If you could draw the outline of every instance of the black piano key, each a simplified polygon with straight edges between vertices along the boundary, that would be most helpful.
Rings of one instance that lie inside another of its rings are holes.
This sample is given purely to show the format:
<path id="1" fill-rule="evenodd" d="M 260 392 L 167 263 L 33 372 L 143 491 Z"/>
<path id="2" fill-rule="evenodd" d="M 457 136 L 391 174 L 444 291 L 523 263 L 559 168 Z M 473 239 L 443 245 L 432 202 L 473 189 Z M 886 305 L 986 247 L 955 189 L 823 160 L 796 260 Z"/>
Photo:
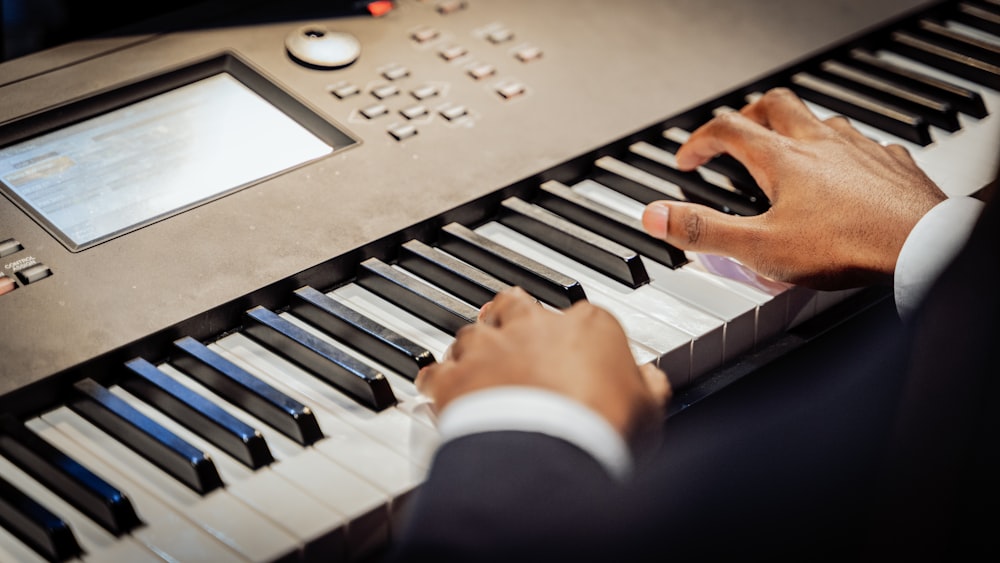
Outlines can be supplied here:
<path id="1" fill-rule="evenodd" d="M 64 561 L 76 558 L 83 553 L 68 523 L 0 476 L 0 524 L 26 545 L 50 561 Z"/>
<path id="2" fill-rule="evenodd" d="M 688 201 L 687 197 L 682 193 L 677 194 L 668 192 L 647 184 L 639 182 L 616 173 L 604 167 L 598 162 L 594 169 L 589 173 L 588 177 L 598 183 L 621 193 L 643 204 L 647 204 L 659 200 Z"/>
<path id="3" fill-rule="evenodd" d="M 903 31 L 896 31 L 891 34 L 890 42 L 884 46 L 886 49 L 961 77 L 995 89 L 1000 88 L 1000 67 L 978 59 L 957 53 L 940 44 L 917 36 L 912 33 Z"/>
<path id="4" fill-rule="evenodd" d="M 206 494 L 222 486 L 222 481 L 214 464 L 208 455 L 141 413 L 122 399 L 88 377 L 74 384 L 76 396 L 67 404 L 72 410 L 168 473 L 193 490 L 201 494 Z"/>
<path id="5" fill-rule="evenodd" d="M 375 411 L 381 411 L 396 404 L 396 400 L 388 381 L 383 374 L 337 348 L 328 342 L 263 307 L 258 306 L 246 312 L 247 323 L 244 330 L 246 334 L 352 397 L 361 404 Z"/>
<path id="6" fill-rule="evenodd" d="M 708 161 L 702 166 L 728 178 L 735 188 L 750 200 L 762 213 L 770 204 L 769 199 L 743 164 L 728 154 L 721 154 Z M 655 145 L 668 152 L 675 155 L 681 146 L 681 142 L 671 138 L 669 130 L 663 133 L 662 137 L 654 140 Z"/>
<path id="7" fill-rule="evenodd" d="M 974 27 L 995 35 L 1000 35 L 1000 14 L 987 6 L 966 2 L 959 2 L 954 12 L 948 15 L 953 19 L 958 22 Z"/>
<path id="8" fill-rule="evenodd" d="M 535 200 L 537 204 L 607 237 L 620 242 L 646 256 L 671 268 L 676 268 L 687 262 L 687 257 L 683 251 L 649 235 L 644 230 L 640 221 L 599 204 L 575 192 L 571 188 L 555 181 L 549 181 L 542 184 Z"/>
<path id="9" fill-rule="evenodd" d="M 392 330 L 309 286 L 305 286 L 293 292 L 293 300 L 290 308 L 291 312 L 411 379 L 415 378 L 420 369 L 435 362 L 434 354 Z"/>
<path id="10" fill-rule="evenodd" d="M 918 144 L 925 146 L 932 142 L 927 122 L 923 117 L 889 105 L 864 95 L 844 89 L 805 72 L 800 72 L 791 77 L 791 86 L 801 97 L 900 137 Z"/>
<path id="11" fill-rule="evenodd" d="M 252 469 L 257 469 L 272 463 L 274 459 L 261 433 L 206 398 L 181 384 L 144 359 L 138 358 L 126 362 L 125 366 L 130 373 L 120 381 L 120 386 L 159 410 Z"/>
<path id="12" fill-rule="evenodd" d="M 847 56 L 851 64 L 892 81 L 912 90 L 947 101 L 959 111 L 976 118 L 983 118 L 989 114 L 981 95 L 977 92 L 949 82 L 894 63 L 880 58 L 869 52 L 862 49 L 857 48 L 851 50 Z"/>
<path id="13" fill-rule="evenodd" d="M 960 127 L 957 111 L 946 101 L 910 90 L 901 85 L 834 60 L 828 60 L 821 63 L 819 77 L 848 89 L 871 97 L 921 116 L 930 124 L 951 132 L 957 131 Z"/>
<path id="14" fill-rule="evenodd" d="M 995 65 L 1000 63 L 1000 45 L 988 42 L 935 21 L 923 18 L 918 24 L 918 33 L 923 36 L 944 46 L 958 53 L 988 62 Z"/>
<path id="15" fill-rule="evenodd" d="M 461 328 L 476 321 L 478 314 L 477 308 L 425 282 L 398 270 L 374 257 L 361 263 L 357 278 L 358 284 L 419 317 L 448 333 L 454 335 Z"/>
<path id="16" fill-rule="evenodd" d="M 428 245 L 416 239 L 412 239 L 401 246 L 398 264 L 402 267 L 417 274 L 472 304 L 479 307 L 492 300 L 496 294 L 509 288 L 510 285 L 483 271 L 439 249 Z"/>
<path id="17" fill-rule="evenodd" d="M 115 535 L 125 534 L 142 523 L 128 498 L 113 486 L 27 428 L 20 422 L 7 414 L 0 417 L 0 452 L 37 481 L 43 484 L 97 523 Z"/>
<path id="18" fill-rule="evenodd" d="M 609 276 L 632 288 L 636 288 L 649 283 L 649 277 L 639 255 L 634 251 L 614 241 L 579 226 L 545 209 L 528 203 L 515 196 L 501 202 L 502 209 L 498 220 L 509 227 Z"/>
<path id="19" fill-rule="evenodd" d="M 185 337 L 174 342 L 174 347 L 180 354 L 171 359 L 171 364 L 229 401 L 268 424 L 286 436 L 303 445 L 309 445 L 324 437 L 314 413 L 306 406 L 259 379 L 191 337 Z"/>
<path id="20" fill-rule="evenodd" d="M 621 157 L 623 161 L 639 169 L 674 183 L 681 187 L 689 200 L 711 206 L 723 212 L 747 216 L 759 214 L 764 210 L 761 206 L 742 194 L 734 193 L 706 181 L 695 171 L 684 171 L 650 159 L 636 153 L 630 149 L 630 153 Z"/>
<path id="21" fill-rule="evenodd" d="M 451 223 L 442 227 L 442 238 L 440 246 L 448 252 L 482 269 L 495 275 L 506 282 L 521 287 L 531 295 L 558 308 L 565 308 L 577 301 L 587 299 L 583 288 L 579 282 L 486 238 L 458 223 Z"/>

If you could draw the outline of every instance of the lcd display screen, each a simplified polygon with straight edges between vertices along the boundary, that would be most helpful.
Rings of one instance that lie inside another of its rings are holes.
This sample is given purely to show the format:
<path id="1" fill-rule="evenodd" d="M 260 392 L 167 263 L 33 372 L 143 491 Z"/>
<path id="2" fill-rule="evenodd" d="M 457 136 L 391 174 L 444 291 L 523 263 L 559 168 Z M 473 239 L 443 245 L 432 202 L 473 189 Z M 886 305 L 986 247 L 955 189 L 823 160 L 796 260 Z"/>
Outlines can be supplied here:
<path id="1" fill-rule="evenodd" d="M 78 250 L 161 219 L 333 152 L 337 147 L 318 136 L 230 74 L 222 72 L 0 149 L 0 180 L 15 200 L 42 222 L 72 250 Z"/>

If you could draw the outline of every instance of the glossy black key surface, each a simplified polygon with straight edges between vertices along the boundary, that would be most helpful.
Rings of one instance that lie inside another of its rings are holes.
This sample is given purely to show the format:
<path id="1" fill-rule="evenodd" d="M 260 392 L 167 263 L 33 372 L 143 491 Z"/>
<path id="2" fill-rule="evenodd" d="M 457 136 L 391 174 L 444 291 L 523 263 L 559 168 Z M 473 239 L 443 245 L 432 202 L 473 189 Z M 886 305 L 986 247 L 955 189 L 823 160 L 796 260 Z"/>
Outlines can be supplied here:
<path id="1" fill-rule="evenodd" d="M 402 245 L 397 263 L 406 270 L 411 271 L 445 289 L 451 293 L 478 307 L 482 307 L 486 303 L 493 299 L 496 294 L 509 288 L 510 285 L 483 271 L 437 248 L 428 245 L 413 238 Z"/>
<path id="2" fill-rule="evenodd" d="M 603 236 L 587 230 L 543 208 L 528 203 L 515 196 L 501 202 L 502 211 L 499 217 L 499 222 L 551 248 L 595 269 L 633 288 L 649 283 L 649 277 L 639 255 L 634 251 Z"/>
<path id="3" fill-rule="evenodd" d="M 950 16 L 954 20 L 996 35 L 1000 35 L 1000 15 L 995 11 L 996 9 L 986 5 L 970 3 L 971 2 L 959 2 L 956 10 Z"/>
<path id="4" fill-rule="evenodd" d="M 901 138 L 926 146 L 932 142 L 927 122 L 923 117 L 855 92 L 850 91 L 801 71 L 791 77 L 791 87 L 803 98 L 893 134 Z"/>
<path id="5" fill-rule="evenodd" d="M 766 210 L 770 204 L 769 199 L 743 164 L 728 154 L 720 154 L 701 166 L 727 177 L 734 187 L 738 190 L 762 212 Z M 681 146 L 681 142 L 673 138 L 671 130 L 665 130 L 660 138 L 654 139 L 653 144 L 670 153 L 675 155 Z"/>
<path id="6" fill-rule="evenodd" d="M 244 329 L 245 333 L 282 356 L 297 364 L 345 393 L 372 410 L 379 411 L 397 404 L 396 400 L 388 381 L 383 374 L 337 348 L 328 342 L 263 307 L 258 306 L 246 312 L 247 323 Z"/>
<path id="7" fill-rule="evenodd" d="M 311 287 L 306 286 L 294 291 L 291 312 L 411 379 L 415 378 L 420 369 L 435 362 L 432 353 L 403 336 Z"/>
<path id="8" fill-rule="evenodd" d="M 711 206 L 723 212 L 747 216 L 760 214 L 765 209 L 746 196 L 729 191 L 706 181 L 695 171 L 682 171 L 673 167 L 644 157 L 634 152 L 630 146 L 630 152 L 626 155 L 622 155 L 621 160 L 639 169 L 676 184 L 680 186 L 689 200 Z"/>
<path id="9" fill-rule="evenodd" d="M 299 444 L 309 445 L 324 437 L 315 416 L 311 409 L 249 373 L 191 337 L 185 337 L 174 342 L 174 347 L 178 354 L 171 359 L 171 364 L 229 401 L 252 414 Z"/>
<path id="10" fill-rule="evenodd" d="M 580 300 L 587 299 L 583 288 L 579 282 L 491 240 L 458 223 L 451 223 L 442 227 L 442 239 L 440 245 L 446 251 L 498 277 L 511 285 L 519 286 L 533 296 L 558 308 L 565 308 Z"/>
<path id="11" fill-rule="evenodd" d="M 62 519 L 0 476 L 0 524 L 26 545 L 50 561 L 65 561 L 81 555 L 82 551 L 69 525 Z"/>
<path id="12" fill-rule="evenodd" d="M 923 19 L 918 23 L 918 34 L 942 45 L 958 53 L 988 62 L 992 64 L 1000 64 L 1000 45 L 989 42 L 955 29 L 933 20 Z"/>
<path id="13" fill-rule="evenodd" d="M 479 309 L 428 284 L 423 281 L 399 271 L 373 257 L 361 263 L 357 278 L 357 283 L 391 302 L 421 318 L 433 325 L 453 335 L 461 328 L 476 321 Z"/>
<path id="14" fill-rule="evenodd" d="M 963 55 L 937 43 L 905 31 L 896 31 L 891 34 L 891 40 L 884 48 L 955 75 L 995 89 L 1000 87 L 1000 67 L 967 55 Z"/>
<path id="15" fill-rule="evenodd" d="M 208 455 L 141 413 L 122 399 L 91 379 L 87 378 L 74 384 L 75 397 L 67 404 L 72 410 L 171 475 L 196 492 L 205 494 L 222 486 L 222 481 L 214 464 Z"/>
<path id="16" fill-rule="evenodd" d="M 947 101 L 911 90 L 902 85 L 834 60 L 828 60 L 820 64 L 820 77 L 848 89 L 874 98 L 898 108 L 906 110 L 923 117 L 931 124 L 950 132 L 957 131 L 960 127 L 957 111 Z"/>
<path id="17" fill-rule="evenodd" d="M 261 433 L 206 398 L 181 384 L 144 359 L 138 358 L 126 362 L 125 366 L 130 373 L 120 381 L 120 386 L 159 410 L 252 469 L 256 469 L 272 463 L 274 459 Z"/>
<path id="18" fill-rule="evenodd" d="M 0 453 L 37 481 L 43 484 L 97 523 L 115 535 L 127 533 L 141 523 L 129 499 L 116 488 L 46 441 L 9 415 L 2 415 L 0 419 Z"/>
<path id="19" fill-rule="evenodd" d="M 878 57 L 871 53 L 862 49 L 857 48 L 851 50 L 847 56 L 851 64 L 887 79 L 900 84 L 912 90 L 947 101 L 959 111 L 973 117 L 982 118 L 989 114 L 980 93 L 969 89 Z"/>
<path id="20" fill-rule="evenodd" d="M 570 188 L 556 181 L 549 181 L 542 184 L 534 200 L 537 204 L 569 219 L 612 240 L 618 241 L 643 255 L 672 268 L 676 268 L 687 262 L 687 257 L 683 251 L 647 234 L 638 219 L 625 215 L 591 200 L 575 192 Z"/>

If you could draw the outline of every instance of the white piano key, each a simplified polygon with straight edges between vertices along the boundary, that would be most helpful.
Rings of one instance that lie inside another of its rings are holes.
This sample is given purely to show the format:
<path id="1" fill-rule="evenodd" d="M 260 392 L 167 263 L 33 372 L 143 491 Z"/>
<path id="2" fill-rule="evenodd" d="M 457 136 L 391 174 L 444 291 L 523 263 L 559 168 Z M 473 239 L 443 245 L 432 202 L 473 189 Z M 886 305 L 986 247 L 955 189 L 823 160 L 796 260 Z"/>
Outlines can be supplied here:
<path id="1" fill-rule="evenodd" d="M 296 537 L 303 552 L 333 554 L 343 546 L 342 527 L 356 519 L 368 518 L 374 507 L 370 501 L 360 505 L 345 504 L 334 507 L 336 511 L 316 501 L 308 489 L 309 484 L 293 483 L 274 473 L 279 464 L 301 463 L 297 457 L 282 460 L 257 470 L 253 470 L 192 431 L 118 386 L 111 386 L 110 390 L 144 414 L 211 456 L 226 485 L 226 490 L 255 509 L 275 526 Z M 193 388 L 188 382 L 177 378 L 183 385 Z M 330 481 L 328 486 L 341 486 L 335 481 Z M 256 421 L 243 421 L 256 426 Z M 300 447 L 299 455 L 306 450 Z M 241 418 L 240 413 L 231 413 Z"/>
<path id="2" fill-rule="evenodd" d="M 322 451 L 332 446 L 337 426 L 352 428 L 371 441 L 384 446 L 401 458 L 405 463 L 367 466 L 363 470 L 366 477 L 371 479 L 383 490 L 395 497 L 407 494 L 422 480 L 438 443 L 438 434 L 398 410 L 391 408 L 375 413 L 357 404 L 331 387 L 315 384 L 318 380 L 279 358 L 241 334 L 232 334 L 210 346 L 219 353 L 298 400 L 309 402 L 329 439 L 316 442 L 316 448 Z M 345 433 L 341 436 L 347 443 L 360 441 Z M 372 449 L 370 454 L 377 454 L 377 450 Z"/>
<path id="3" fill-rule="evenodd" d="M 577 264 L 545 246 L 498 223 L 491 222 L 477 228 L 476 232 L 529 258 L 535 260 L 579 281 L 583 284 L 590 302 L 611 312 L 622 323 L 628 337 L 657 353 L 660 367 L 670 375 L 672 382 L 679 386 L 686 384 L 690 376 L 692 335 L 658 321 L 625 302 L 623 290 L 616 296 L 599 279 L 600 273 L 594 272 L 588 277 L 585 266 Z M 605 277 L 608 286 L 615 282 Z"/>
<path id="4" fill-rule="evenodd" d="M 721 289 L 712 284 L 706 284 L 703 279 L 691 276 L 683 266 L 674 270 L 643 257 L 643 262 L 650 277 L 650 284 L 664 292 L 696 307 L 726 322 L 726 336 L 725 351 L 726 357 L 733 357 L 753 349 L 756 339 L 757 305 L 725 288 Z M 591 180 L 584 180 L 571 187 L 575 191 L 601 204 L 633 217 L 642 217 L 643 204 L 627 196 Z"/>
<path id="5" fill-rule="evenodd" d="M 43 419 L 70 436 L 83 448 L 92 451 L 97 458 L 116 459 L 116 466 L 127 479 L 148 491 L 174 510 L 194 520 L 215 537 L 249 560 L 265 562 L 296 556 L 299 547 L 296 538 L 279 528 L 224 489 L 218 489 L 202 497 L 81 417 L 63 407 L 41 415 Z"/>
<path id="6" fill-rule="evenodd" d="M 375 486 L 387 495 L 400 499 L 421 482 L 427 468 L 407 459 L 323 409 L 319 409 L 318 415 L 324 437 L 311 445 L 327 457 Z M 296 449 L 297 444 L 244 412 L 247 422 L 255 425 L 264 435 L 269 444 L 276 444 L 272 449 L 278 451 L 278 459 L 284 459 L 289 455 L 298 455 L 303 451 Z M 208 397 L 215 399 L 210 390 L 202 387 L 172 366 L 161 364 L 161 369 L 192 389 Z M 237 414 L 238 407 L 222 405 Z M 310 404 L 310 408 L 314 413 L 318 410 Z"/>
<path id="7" fill-rule="evenodd" d="M 310 549 L 317 538 L 323 542 L 312 550 L 322 553 L 322 544 L 337 544 L 339 537 L 331 534 L 343 525 L 348 552 L 355 556 L 363 555 L 387 540 L 393 512 L 398 511 L 400 503 L 419 483 L 425 471 L 335 418 L 324 410 L 311 407 L 326 436 L 306 449 L 246 414 L 240 415 L 264 435 L 277 462 L 254 473 L 250 478 L 229 483 L 226 489 L 285 526 L 290 532 L 310 541 Z M 209 391 L 170 366 L 162 364 L 161 369 L 191 389 L 230 409 Z M 213 451 L 210 446 L 191 436 L 190 441 L 212 453 L 221 472 L 230 471 L 228 464 L 218 459 L 222 452 Z M 295 486 L 302 492 L 278 493 L 278 486 Z M 287 314 L 288 319 L 310 329 L 306 323 Z M 336 511 L 336 515 L 324 513 L 324 506 Z M 273 486 L 260 484 L 266 478 Z M 313 498 L 298 498 L 307 493 Z M 323 506 L 315 506 L 315 501 L 322 502 Z"/>
<path id="8" fill-rule="evenodd" d="M 320 409 L 318 417 L 324 437 L 311 445 L 327 457 L 378 488 L 386 495 L 395 497 L 392 501 L 398 500 L 419 484 L 427 467 L 405 458 L 369 436 L 324 410 Z M 277 454 L 276 459 L 282 459 L 301 454 L 303 450 L 299 445 L 248 415 L 244 415 L 248 422 L 256 425 Z M 162 365 L 161 369 L 170 374 L 189 387 L 211 398 L 211 391 L 198 386 L 197 382 L 186 379 L 184 375 L 171 366 Z M 337 507 L 340 512 L 351 512 L 345 507 Z M 309 406 L 315 413 L 316 407 Z"/>
<path id="9" fill-rule="evenodd" d="M 788 306 L 787 299 L 779 299 L 759 291 L 750 291 L 744 288 L 744 282 L 716 275 L 705 278 L 697 268 L 693 269 L 686 265 L 676 269 L 669 268 L 643 257 L 652 285 L 728 322 L 726 333 L 726 356 L 732 357 L 750 350 L 758 342 L 778 333 L 782 327 L 787 326 Z M 584 180 L 571 188 L 596 202 L 641 220 L 644 204 L 591 180 Z M 763 305 L 764 315 L 758 314 Z M 698 253 L 688 253 L 692 258 Z M 762 330 L 758 331 L 759 320 Z"/>
<path id="10" fill-rule="evenodd" d="M 51 443 L 87 466 L 93 471 L 122 489 L 133 501 L 144 524 L 131 532 L 132 537 L 145 545 L 152 551 L 172 561 L 211 561 L 228 562 L 247 561 L 196 523 L 167 505 L 154 495 L 128 478 L 114 458 L 103 458 L 82 447 L 69 426 L 63 425 L 62 430 L 39 417 L 26 422 L 27 426 Z M 59 419 L 59 412 L 54 416 Z M 62 410 L 74 414 L 64 408 Z"/>
<path id="11" fill-rule="evenodd" d="M 686 377 L 676 371 L 667 371 L 673 383 L 678 389 L 722 364 L 724 360 L 725 322 L 649 285 L 633 289 L 617 282 L 576 262 L 572 259 L 498 224 L 491 223 L 481 227 L 486 235 L 535 259 L 539 259 L 577 279 L 584 285 L 593 303 L 606 306 L 609 301 L 616 307 L 619 302 L 634 313 L 634 324 L 639 325 L 639 329 L 657 335 L 661 343 L 671 335 L 679 342 L 689 342 L 689 372 Z"/>
<path id="12" fill-rule="evenodd" d="M 44 486 L 36 481 L 5 457 L 0 456 L 0 472 L 6 480 L 62 518 L 71 528 L 84 553 L 81 558 L 85 561 L 105 561 L 109 563 L 153 562 L 162 560 L 136 542 L 129 536 L 116 537 Z"/>
<path id="13" fill-rule="evenodd" d="M 16 563 L 46 563 L 46 559 L 22 542 L 16 537 L 0 525 L 0 561 Z"/>

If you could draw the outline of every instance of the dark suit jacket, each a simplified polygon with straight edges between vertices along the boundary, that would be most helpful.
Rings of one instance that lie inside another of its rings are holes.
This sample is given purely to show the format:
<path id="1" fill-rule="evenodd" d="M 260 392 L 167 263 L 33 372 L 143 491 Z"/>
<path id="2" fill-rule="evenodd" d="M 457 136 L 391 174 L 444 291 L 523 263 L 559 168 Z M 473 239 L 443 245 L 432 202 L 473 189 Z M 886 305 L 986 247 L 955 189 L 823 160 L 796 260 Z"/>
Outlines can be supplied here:
<path id="1" fill-rule="evenodd" d="M 590 457 L 568 444 L 536 433 L 498 432 L 458 439 L 441 448 L 425 483 L 411 504 L 390 560 L 405 561 L 592 561 L 839 560 L 903 561 L 962 560 L 984 549 L 997 561 L 996 531 L 1000 401 L 998 352 L 1000 207 L 992 199 L 965 249 L 943 275 L 912 323 L 902 326 L 890 306 L 869 312 L 864 328 L 790 354 L 670 419 L 662 435 L 662 445 L 640 456 L 634 477 L 623 483 L 614 483 Z"/>

